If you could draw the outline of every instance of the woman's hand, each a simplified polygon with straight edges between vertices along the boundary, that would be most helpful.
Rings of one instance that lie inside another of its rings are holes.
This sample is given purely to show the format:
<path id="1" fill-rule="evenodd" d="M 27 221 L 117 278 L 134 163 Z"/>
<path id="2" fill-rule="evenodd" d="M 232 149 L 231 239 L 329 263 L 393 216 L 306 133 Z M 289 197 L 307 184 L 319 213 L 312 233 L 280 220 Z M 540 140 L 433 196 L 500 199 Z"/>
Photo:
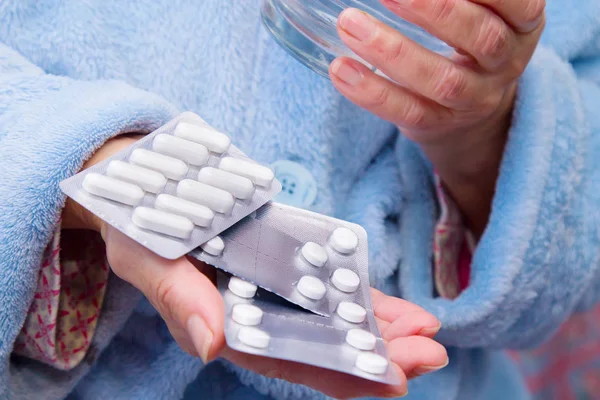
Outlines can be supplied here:
<path id="1" fill-rule="evenodd" d="M 378 324 L 388 348 L 390 356 L 401 379 L 401 385 L 391 386 L 375 383 L 340 373 L 296 363 L 244 354 L 232 350 L 226 347 L 224 335 L 224 303 L 215 285 L 215 269 L 187 256 L 173 261 L 162 258 L 107 224 L 73 201 L 68 199 L 62 215 L 62 229 L 88 229 L 100 232 L 105 241 L 108 261 L 114 273 L 140 290 L 148 299 L 164 319 L 172 335 L 183 350 L 207 362 L 221 355 L 241 366 L 271 377 L 280 378 L 309 386 L 338 398 L 372 396 L 396 397 L 406 393 L 406 379 L 444 367 L 449 362 L 444 347 L 431 339 L 440 328 L 439 320 L 419 307 L 403 300 L 386 296 L 377 290 L 372 291 L 374 308 Z M 87 168 L 109 157 L 133 143 L 141 136 L 123 136 L 108 141 L 83 167 Z"/>
<path id="2" fill-rule="evenodd" d="M 356 104 L 399 126 L 405 136 L 419 144 L 434 166 L 452 196 L 462 210 L 471 229 L 480 235 L 487 222 L 499 167 L 510 124 L 517 83 L 533 54 L 545 25 L 544 0 L 381 0 L 384 5 L 401 18 L 418 25 L 456 49 L 451 59 L 430 51 L 368 15 L 356 9 L 345 10 L 338 19 L 338 32 L 344 42 L 358 55 L 391 79 L 382 78 L 357 61 L 349 58 L 339 58 L 330 65 L 330 76 L 338 90 Z"/>

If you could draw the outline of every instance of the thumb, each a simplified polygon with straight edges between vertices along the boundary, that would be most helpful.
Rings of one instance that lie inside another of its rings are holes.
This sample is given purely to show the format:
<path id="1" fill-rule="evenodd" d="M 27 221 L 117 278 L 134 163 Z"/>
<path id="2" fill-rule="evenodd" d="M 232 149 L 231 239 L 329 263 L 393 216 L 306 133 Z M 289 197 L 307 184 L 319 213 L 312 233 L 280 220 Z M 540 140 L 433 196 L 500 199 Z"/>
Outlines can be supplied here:
<path id="1" fill-rule="evenodd" d="M 114 272 L 121 278 L 129 282 L 143 293 L 162 316 L 179 345 L 191 354 L 197 354 L 206 362 L 214 358 L 224 346 L 224 303 L 213 282 L 185 257 L 173 261 L 162 258 L 110 226 L 105 226 L 102 231 L 107 247 L 108 260 Z"/>

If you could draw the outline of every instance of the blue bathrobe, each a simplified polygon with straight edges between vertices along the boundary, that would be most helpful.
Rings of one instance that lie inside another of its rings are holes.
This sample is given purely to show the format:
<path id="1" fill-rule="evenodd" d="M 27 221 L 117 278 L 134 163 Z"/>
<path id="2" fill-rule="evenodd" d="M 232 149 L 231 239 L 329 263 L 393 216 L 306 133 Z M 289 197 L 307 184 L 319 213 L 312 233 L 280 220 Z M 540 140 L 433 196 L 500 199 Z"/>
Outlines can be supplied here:
<path id="1" fill-rule="evenodd" d="M 409 399 L 528 399 L 523 381 L 500 349 L 529 349 L 548 339 L 571 314 L 590 308 L 600 296 L 600 2 L 596 0 L 548 0 L 548 25 L 542 41 L 520 83 L 514 117 L 501 168 L 490 221 L 474 255 L 471 284 L 454 302 L 433 296 L 432 239 L 438 213 L 431 167 L 415 145 L 403 138 L 394 127 L 346 101 L 329 82 L 298 63 L 276 45 L 261 24 L 258 0 L 231 1 L 135 0 L 1 0 L 0 13 L 0 399 L 169 399 L 192 398 L 258 399 L 264 396 L 293 399 L 322 397 L 311 389 L 259 376 L 220 360 L 207 366 L 179 349 L 157 314 L 137 290 L 112 275 L 92 347 L 83 362 L 71 371 L 60 371 L 36 361 L 11 356 L 12 347 L 24 321 L 35 290 L 42 254 L 56 226 L 65 200 L 57 183 L 78 171 L 84 160 L 110 137 L 127 132 L 150 132 L 183 110 L 193 110 L 216 127 L 231 134 L 235 144 L 261 163 L 290 160 L 307 167 L 317 182 L 317 198 L 309 208 L 362 224 L 369 233 L 371 284 L 423 306 L 444 323 L 438 339 L 448 347 L 451 363 L 445 370 L 411 381 Z"/>

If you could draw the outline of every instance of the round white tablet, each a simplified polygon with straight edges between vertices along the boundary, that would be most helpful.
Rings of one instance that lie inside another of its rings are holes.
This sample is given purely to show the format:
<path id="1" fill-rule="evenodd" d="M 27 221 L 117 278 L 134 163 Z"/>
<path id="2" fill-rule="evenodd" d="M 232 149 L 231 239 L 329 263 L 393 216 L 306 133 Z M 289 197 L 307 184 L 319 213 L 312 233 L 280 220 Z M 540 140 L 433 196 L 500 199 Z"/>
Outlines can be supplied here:
<path id="1" fill-rule="evenodd" d="M 201 246 L 202 250 L 207 253 L 213 256 L 217 257 L 221 255 L 224 249 L 225 245 L 223 240 L 218 236 L 215 237 L 202 245 Z"/>
<path id="2" fill-rule="evenodd" d="M 306 297 L 313 300 L 320 300 L 325 296 L 326 292 L 326 288 L 323 282 L 319 279 L 313 276 L 307 275 L 301 278 L 297 284 L 297 288 L 300 293 Z"/>
<path id="3" fill-rule="evenodd" d="M 358 237 L 354 232 L 347 228 L 342 227 L 336 229 L 331 235 L 329 239 L 329 243 L 333 249 L 342 254 L 349 254 L 353 253 L 356 249 L 358 245 Z"/>
<path id="4" fill-rule="evenodd" d="M 373 374 L 382 374 L 386 372 L 388 365 L 388 361 L 383 357 L 374 353 L 360 353 L 357 358 L 355 364 L 357 368 L 368 373 Z"/>
<path id="5" fill-rule="evenodd" d="M 333 285 L 340 290 L 344 292 L 350 293 L 355 292 L 358 288 L 360 284 L 360 280 L 358 275 L 354 271 L 347 269 L 342 268 L 335 270 L 331 278 Z"/>
<path id="6" fill-rule="evenodd" d="M 352 323 L 362 323 L 366 318 L 366 310 L 361 306 L 357 304 L 351 302 L 343 301 L 338 304 L 336 311 L 339 316 L 345 320 Z"/>
<path id="7" fill-rule="evenodd" d="M 253 327 L 242 327 L 238 333 L 238 339 L 243 343 L 249 346 L 257 348 L 264 348 L 268 347 L 270 340 L 270 335 L 263 331 L 257 328 Z"/>
<path id="8" fill-rule="evenodd" d="M 368 331 L 360 329 L 352 329 L 347 332 L 346 338 L 346 342 L 352 346 L 358 349 L 363 350 L 374 350 L 376 343 L 376 337 Z"/>
<path id="9" fill-rule="evenodd" d="M 245 298 L 251 298 L 255 295 L 257 290 L 257 286 L 251 283 L 236 277 L 231 277 L 229 281 L 228 288 L 231 292 L 240 297 Z"/>
<path id="10" fill-rule="evenodd" d="M 260 324 L 262 320 L 263 315 L 263 311 L 258 307 L 253 305 L 247 304 L 236 304 L 232 310 L 232 319 L 239 324 L 248 326 L 252 326 Z"/>
<path id="11" fill-rule="evenodd" d="M 323 267 L 326 263 L 328 259 L 327 253 L 323 247 L 316 243 L 312 242 L 307 242 L 301 249 L 301 253 L 304 259 L 314 266 L 319 267 Z"/>

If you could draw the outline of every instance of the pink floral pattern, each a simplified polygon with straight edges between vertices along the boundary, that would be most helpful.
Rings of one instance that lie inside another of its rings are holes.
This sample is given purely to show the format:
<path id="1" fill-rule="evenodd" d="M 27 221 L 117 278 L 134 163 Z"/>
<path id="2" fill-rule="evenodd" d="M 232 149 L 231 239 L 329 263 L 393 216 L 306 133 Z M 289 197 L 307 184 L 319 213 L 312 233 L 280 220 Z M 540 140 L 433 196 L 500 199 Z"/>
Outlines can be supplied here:
<path id="1" fill-rule="evenodd" d="M 63 370 L 68 370 L 76 366 L 84 357 L 92 339 L 104 296 L 109 270 L 105 255 L 104 243 L 98 234 L 92 232 L 72 231 L 61 231 L 59 226 L 44 254 L 38 280 L 38 285 L 24 325 L 15 343 L 14 352 L 40 361 Z"/>

